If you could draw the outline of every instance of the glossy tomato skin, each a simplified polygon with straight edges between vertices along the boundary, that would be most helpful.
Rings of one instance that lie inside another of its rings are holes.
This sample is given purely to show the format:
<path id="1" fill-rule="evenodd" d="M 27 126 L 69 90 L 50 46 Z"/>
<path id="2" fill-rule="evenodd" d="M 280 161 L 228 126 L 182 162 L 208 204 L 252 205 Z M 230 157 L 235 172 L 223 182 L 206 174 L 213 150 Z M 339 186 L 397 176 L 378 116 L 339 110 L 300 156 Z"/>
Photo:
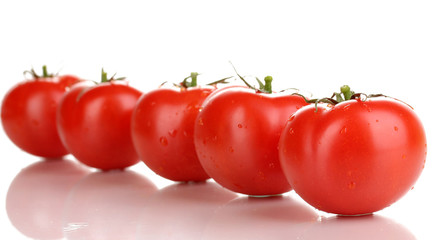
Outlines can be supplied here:
<path id="1" fill-rule="evenodd" d="M 302 97 L 294 96 L 283 96 L 274 94 L 255 93 L 254 89 L 230 88 L 230 89 L 220 90 L 202 105 L 202 109 L 196 119 L 194 135 L 196 150 L 201 163 L 205 170 L 213 179 L 224 187 L 236 192 L 251 195 L 274 195 L 283 193 L 292 189 L 287 181 L 280 167 L 277 147 L 281 131 L 290 115 L 306 104 Z"/>
<path id="2" fill-rule="evenodd" d="M 137 163 L 139 159 L 136 153 L 131 139 L 130 128 L 131 115 L 135 105 L 142 93 L 126 84 L 111 81 L 93 86 L 84 84 L 78 85 L 65 95 L 62 100 L 58 109 L 57 116 L 57 124 L 59 133 L 63 143 L 73 156 L 86 165 L 103 170 L 123 169 Z"/>
<path id="3" fill-rule="evenodd" d="M 365 101 L 359 100 L 350 100 L 334 106 L 328 106 L 319 104 L 317 113 L 314 106 L 305 107 L 298 111 L 291 117 L 282 133 L 279 143 L 280 160 L 286 176 L 296 192 L 307 202 L 318 209 L 331 213 L 349 215 L 368 214 L 382 209 L 392 204 L 410 190 L 421 173 L 426 159 L 426 137 L 422 124 L 412 109 L 407 105 L 396 100 L 378 98 Z"/>
<path id="4" fill-rule="evenodd" d="M 196 154 L 195 149 L 193 136 L 195 119 L 204 100 L 213 90 L 213 88 L 203 88 L 197 87 L 195 88 L 169 89 L 165 88 L 156 89 L 143 95 L 138 102 L 133 113 L 132 124 L 132 136 L 135 147 L 141 159 L 149 168 L 162 177 L 175 181 L 203 181 L 210 178 L 202 167 Z"/>
<path id="5" fill-rule="evenodd" d="M 2 104 L 1 113 L 2 125 L 7 135 L 14 144 L 27 153 L 37 156 L 49 158 L 57 158 L 68 154 L 59 137 L 56 125 L 56 109 L 64 93 L 68 90 L 70 86 L 78 82 L 78 77 L 67 75 L 63 76 L 50 78 L 40 78 L 26 81 L 18 84 L 11 89 L 5 96 Z"/>

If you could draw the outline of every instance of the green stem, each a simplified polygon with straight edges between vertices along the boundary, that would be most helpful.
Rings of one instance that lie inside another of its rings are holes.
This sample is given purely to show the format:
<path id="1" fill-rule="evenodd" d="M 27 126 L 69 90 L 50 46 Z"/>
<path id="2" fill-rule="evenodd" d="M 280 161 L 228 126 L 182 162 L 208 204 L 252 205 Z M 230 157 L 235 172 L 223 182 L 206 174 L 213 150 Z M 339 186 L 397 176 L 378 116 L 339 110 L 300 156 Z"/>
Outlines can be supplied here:
<path id="1" fill-rule="evenodd" d="M 50 77 L 49 73 L 48 75 L 47 66 L 45 65 L 42 66 L 43 72 L 43 77 L 46 78 Z"/>
<path id="2" fill-rule="evenodd" d="M 108 77 L 106 72 L 105 72 L 103 68 L 102 67 L 101 76 L 101 81 L 102 83 L 107 82 L 108 82 Z"/>
<path id="3" fill-rule="evenodd" d="M 268 93 L 272 93 L 272 83 L 273 79 L 272 76 L 266 76 L 264 79 L 265 84 L 264 87 L 264 91 Z"/>
<path id="4" fill-rule="evenodd" d="M 191 80 L 190 87 L 196 87 L 197 85 L 197 76 L 200 75 L 196 72 L 191 72 Z"/>
<path id="5" fill-rule="evenodd" d="M 345 100 L 350 100 L 353 94 L 353 93 L 348 85 L 343 85 L 340 89 L 340 90 L 343 95 Z"/>

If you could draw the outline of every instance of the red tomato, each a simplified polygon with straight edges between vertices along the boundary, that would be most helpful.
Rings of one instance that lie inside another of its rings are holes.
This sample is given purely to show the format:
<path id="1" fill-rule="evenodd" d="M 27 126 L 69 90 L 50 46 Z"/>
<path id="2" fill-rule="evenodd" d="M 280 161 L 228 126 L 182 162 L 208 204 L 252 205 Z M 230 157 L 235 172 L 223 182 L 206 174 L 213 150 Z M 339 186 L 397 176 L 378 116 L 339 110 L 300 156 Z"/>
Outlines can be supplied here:
<path id="1" fill-rule="evenodd" d="M 292 188 L 287 181 L 280 167 L 277 146 L 280 133 L 289 116 L 303 106 L 307 104 L 303 98 L 297 96 L 261 93 L 255 90 L 240 88 L 228 88 L 217 92 L 206 100 L 196 120 L 194 137 L 196 150 L 201 163 L 205 170 L 216 182 L 233 191 L 250 195 L 271 195 L 280 194 L 288 191 Z"/>
<path id="2" fill-rule="evenodd" d="M 282 133 L 279 143 L 280 161 L 286 176 L 296 192 L 307 202 L 318 209 L 331 213 L 347 215 L 354 215 L 371 213 L 382 209 L 392 204 L 404 195 L 413 185 L 423 169 L 426 158 L 426 138 L 422 124 L 414 112 L 408 105 L 393 99 L 371 98 L 364 101 L 359 99 L 349 100 L 336 105 L 318 104 L 317 111 L 314 105 L 302 108 L 291 117 Z"/>
<path id="3" fill-rule="evenodd" d="M 147 93 L 141 97 L 134 111 L 132 121 L 132 136 L 135 147 L 141 159 L 149 168 L 162 177 L 175 181 L 203 181 L 210 178 L 203 169 L 197 157 L 194 145 L 193 135 L 195 119 L 205 98 L 213 91 L 213 88 L 206 88 L 194 87 L 188 88 L 184 87 L 180 89 L 171 89 L 161 88 Z"/>
<path id="4" fill-rule="evenodd" d="M 130 121 L 132 112 L 137 101 L 141 95 L 141 92 L 127 85 L 126 82 L 112 80 L 107 82 L 92 86 L 87 86 L 83 84 L 78 85 L 65 95 L 60 104 L 57 115 L 57 121 L 59 133 L 62 140 L 67 149 L 80 161 L 86 165 L 104 170 L 121 169 L 128 167 L 137 163 L 139 160 L 134 148 L 131 138 L 130 129 Z"/>
<path id="5" fill-rule="evenodd" d="M 4 98 L 1 110 L 1 118 L 4 129 L 7 135 L 14 144 L 27 153 L 41 157 L 54 158 L 60 157 L 68 154 L 59 137 L 56 126 L 56 108 L 64 93 L 68 90 L 70 86 L 79 81 L 77 77 L 68 75 L 59 77 L 50 75 L 45 71 L 45 76 L 40 77 L 35 74 L 33 79 L 18 84 L 9 91 Z"/>

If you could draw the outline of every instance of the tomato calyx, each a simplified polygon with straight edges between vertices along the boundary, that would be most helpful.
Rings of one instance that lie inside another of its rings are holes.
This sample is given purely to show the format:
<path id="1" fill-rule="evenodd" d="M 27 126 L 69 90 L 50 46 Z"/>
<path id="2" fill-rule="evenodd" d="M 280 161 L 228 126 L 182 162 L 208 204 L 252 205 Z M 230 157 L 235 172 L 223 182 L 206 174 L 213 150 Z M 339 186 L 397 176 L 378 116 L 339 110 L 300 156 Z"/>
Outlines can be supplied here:
<path id="1" fill-rule="evenodd" d="M 126 79 L 126 77 L 123 77 L 115 78 L 116 74 L 117 73 L 113 74 L 109 79 L 107 72 L 106 73 L 102 67 L 101 72 L 101 80 L 100 82 L 93 80 L 88 80 L 86 81 L 90 83 L 90 85 L 84 85 L 82 90 L 81 91 L 77 96 L 76 101 L 79 101 L 82 96 L 90 89 L 101 84 L 107 83 L 111 83 L 115 81 L 122 81 Z"/>
<path id="2" fill-rule="evenodd" d="M 180 84 L 179 86 L 183 88 L 197 87 L 196 86 L 198 85 L 197 80 L 198 75 L 200 75 L 199 73 L 195 72 L 191 72 L 191 75 L 185 78 L 184 79 Z M 189 82 L 188 80 L 190 77 L 191 81 Z"/>
<path id="3" fill-rule="evenodd" d="M 326 103 L 334 106 L 342 102 L 353 100 L 357 99 L 363 101 L 363 102 L 370 98 L 381 97 L 388 97 L 388 96 L 381 94 L 372 94 L 356 93 L 350 89 L 349 85 L 344 85 L 340 87 L 340 92 L 334 92 L 332 96 L 330 97 L 322 98 L 308 99 L 304 96 L 298 93 L 294 93 L 291 95 L 297 95 L 303 97 L 306 102 L 310 104 L 315 104 L 315 112 L 317 112 L 318 108 L 318 103 Z"/>
<path id="4" fill-rule="evenodd" d="M 258 93 L 266 93 L 271 94 L 272 92 L 272 85 L 273 77 L 271 76 L 267 76 L 264 78 L 264 82 L 262 82 L 259 78 L 255 77 L 256 81 L 257 81 L 259 86 L 258 88 L 252 85 L 242 76 L 237 72 L 236 68 L 232 65 L 232 68 L 233 66 L 235 72 L 241 81 L 243 81 L 244 84 L 251 89 L 255 90 Z"/>
<path id="5" fill-rule="evenodd" d="M 42 66 L 42 71 L 43 71 L 42 75 L 38 75 L 34 69 L 35 68 L 31 68 L 31 70 L 27 70 L 23 72 L 23 74 L 26 78 L 27 73 L 31 75 L 33 79 L 38 80 L 44 78 L 52 78 L 58 74 L 48 73 L 47 66 L 45 65 Z"/>
<path id="6" fill-rule="evenodd" d="M 173 86 L 179 88 L 183 90 L 185 90 L 189 88 L 193 88 L 198 86 L 198 76 L 202 74 L 195 72 L 191 72 L 191 75 L 183 79 L 183 81 L 178 84 L 174 83 L 172 83 Z M 226 81 L 231 78 L 233 78 L 233 76 L 229 77 L 226 77 L 216 81 L 205 84 L 208 86 L 212 86 L 215 87 L 219 84 L 226 84 L 230 82 Z M 168 81 L 166 81 L 159 85 L 161 87 L 168 83 Z M 190 82 L 189 80 L 190 78 Z"/>
<path id="7" fill-rule="evenodd" d="M 213 86 L 215 87 L 219 84 L 228 84 L 229 82 L 227 80 L 235 77 L 233 76 L 229 76 L 231 77 L 226 77 L 221 79 L 207 84 L 209 86 Z"/>
<path id="8" fill-rule="evenodd" d="M 191 75 L 185 78 L 178 86 L 186 89 L 189 88 L 198 86 L 197 78 L 200 74 L 196 72 L 191 72 Z M 211 86 L 215 86 L 218 84 L 225 84 L 230 83 L 226 81 L 231 78 L 233 77 L 227 77 L 210 83 L 208 83 L 205 85 Z M 188 82 L 189 77 L 191 80 L 191 82 Z"/>
<path id="9" fill-rule="evenodd" d="M 115 78 L 116 74 L 116 73 L 108 79 L 107 71 L 106 73 L 102 67 L 101 74 L 101 83 L 109 82 L 114 81 L 125 80 L 126 78 L 127 77 L 123 77 Z M 98 84 L 97 82 L 94 83 Z"/>

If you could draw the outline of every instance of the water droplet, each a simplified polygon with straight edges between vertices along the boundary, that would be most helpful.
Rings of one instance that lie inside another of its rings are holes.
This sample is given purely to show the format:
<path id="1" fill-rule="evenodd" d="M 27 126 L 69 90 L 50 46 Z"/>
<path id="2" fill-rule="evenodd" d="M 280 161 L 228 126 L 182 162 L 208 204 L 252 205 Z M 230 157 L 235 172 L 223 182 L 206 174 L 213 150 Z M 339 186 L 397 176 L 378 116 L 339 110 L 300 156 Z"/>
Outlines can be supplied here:
<path id="1" fill-rule="evenodd" d="M 172 130 L 171 130 L 168 132 L 169 136 L 174 137 L 176 136 L 177 132 L 177 131 L 178 130 L 174 129 Z"/>
<path id="2" fill-rule="evenodd" d="M 156 103 L 157 102 L 154 101 L 150 102 L 150 106 L 154 106 Z"/>
<path id="3" fill-rule="evenodd" d="M 344 134 L 347 133 L 347 127 L 345 126 L 340 130 L 340 134 Z"/>
<path id="4" fill-rule="evenodd" d="M 394 131 L 398 131 L 398 127 L 396 126 L 394 126 Z"/>
<path id="5" fill-rule="evenodd" d="M 269 162 L 269 168 L 275 168 L 275 164 L 271 162 L 270 164 Z"/>
<path id="6" fill-rule="evenodd" d="M 353 182 L 349 182 L 348 187 L 350 189 L 354 189 L 356 187 L 356 183 L 352 181 Z"/>
<path id="7" fill-rule="evenodd" d="M 288 121 L 292 121 L 295 117 L 295 115 L 290 115 L 290 118 L 289 116 Z"/>
<path id="8" fill-rule="evenodd" d="M 265 176 L 264 172 L 260 171 L 258 171 L 258 176 L 261 178 L 259 179 L 263 181 L 266 180 L 266 176 Z"/>
<path id="9" fill-rule="evenodd" d="M 166 137 L 162 136 L 161 138 L 160 136 L 160 142 L 162 146 L 167 146 L 168 145 L 168 141 Z"/>
<path id="10" fill-rule="evenodd" d="M 294 129 L 292 128 L 289 129 L 289 134 L 293 135 L 294 133 Z"/>
<path id="11" fill-rule="evenodd" d="M 204 125 L 203 120 L 202 118 L 199 118 L 198 123 L 198 125 L 203 126 Z"/>
<path id="12" fill-rule="evenodd" d="M 238 128 L 242 128 L 243 127 L 242 124 L 238 124 L 238 126 L 237 124 Z"/>

